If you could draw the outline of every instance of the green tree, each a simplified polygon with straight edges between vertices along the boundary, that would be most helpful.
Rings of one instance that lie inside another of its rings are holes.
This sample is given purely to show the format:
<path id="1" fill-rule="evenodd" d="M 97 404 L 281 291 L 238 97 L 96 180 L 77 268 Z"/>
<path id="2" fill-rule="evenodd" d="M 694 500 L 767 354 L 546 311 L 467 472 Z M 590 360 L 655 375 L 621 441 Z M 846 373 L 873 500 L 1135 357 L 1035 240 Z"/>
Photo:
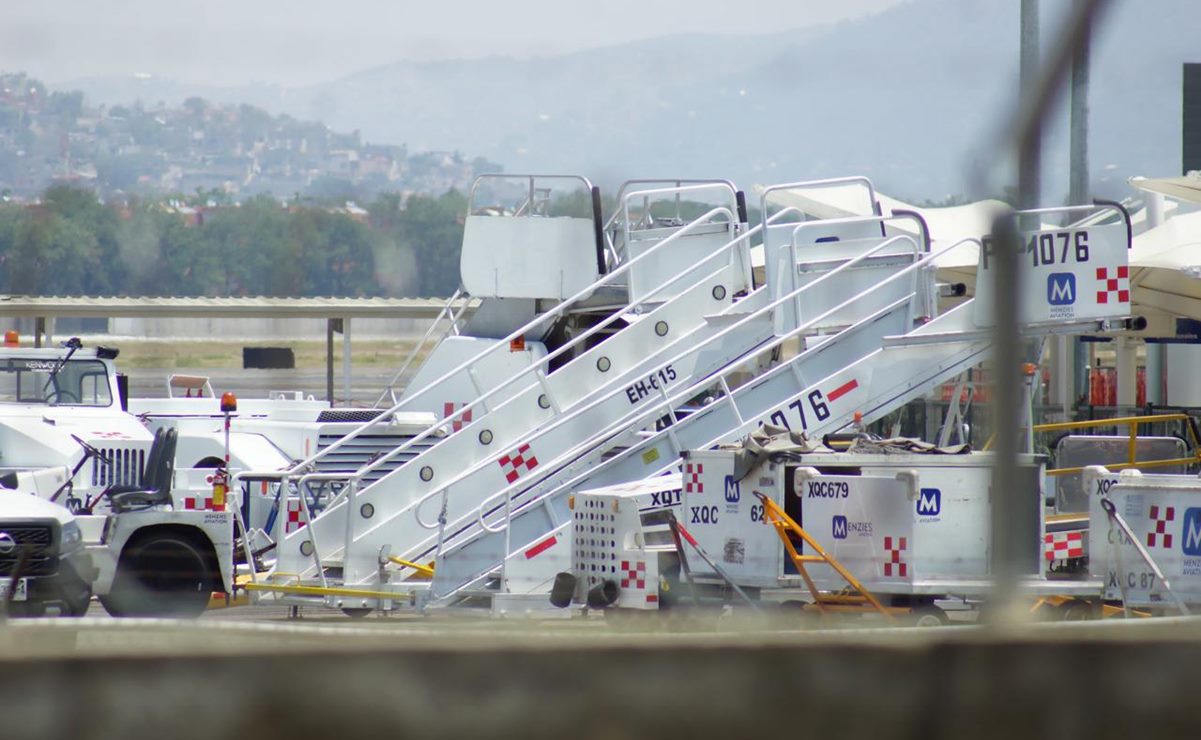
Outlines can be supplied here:
<path id="1" fill-rule="evenodd" d="M 418 272 L 418 290 L 425 296 L 448 296 L 460 285 L 459 264 L 467 200 L 461 193 L 453 189 L 437 197 L 414 195 L 408 199 L 400 217 L 396 234 L 398 243 L 410 246 L 416 259 Z"/>

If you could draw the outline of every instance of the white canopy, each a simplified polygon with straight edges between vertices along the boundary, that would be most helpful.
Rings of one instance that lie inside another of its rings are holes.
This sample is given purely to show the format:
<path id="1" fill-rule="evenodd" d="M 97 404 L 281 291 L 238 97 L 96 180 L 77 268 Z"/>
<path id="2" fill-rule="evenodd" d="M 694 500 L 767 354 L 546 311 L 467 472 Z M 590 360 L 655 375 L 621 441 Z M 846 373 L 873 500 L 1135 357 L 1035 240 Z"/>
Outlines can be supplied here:
<path id="1" fill-rule="evenodd" d="M 1174 315 L 1201 320 L 1201 264 L 1201 211 L 1172 217 L 1162 224 L 1135 237 L 1130 260 L 1132 268 L 1131 282 L 1134 304 Z"/>
<path id="2" fill-rule="evenodd" d="M 1167 178 L 1154 178 L 1136 177 L 1130 178 L 1129 183 L 1137 189 L 1159 193 L 1180 200 L 1192 203 L 1201 203 L 1201 173 L 1194 170 L 1183 176 Z"/>

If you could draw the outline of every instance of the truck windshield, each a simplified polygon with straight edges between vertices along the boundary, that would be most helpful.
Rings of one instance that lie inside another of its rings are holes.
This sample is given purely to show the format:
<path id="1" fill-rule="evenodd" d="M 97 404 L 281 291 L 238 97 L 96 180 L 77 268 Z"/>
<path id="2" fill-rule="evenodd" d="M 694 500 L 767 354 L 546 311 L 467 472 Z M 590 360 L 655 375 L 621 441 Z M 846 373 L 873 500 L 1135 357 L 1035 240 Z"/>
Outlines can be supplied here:
<path id="1" fill-rule="evenodd" d="M 58 361 L 53 359 L 11 359 L 0 359 L 0 403 L 40 404 L 106 407 L 112 404 L 112 394 L 106 366 L 99 360 L 68 360 L 57 373 L 52 376 L 52 372 L 58 365 Z"/>

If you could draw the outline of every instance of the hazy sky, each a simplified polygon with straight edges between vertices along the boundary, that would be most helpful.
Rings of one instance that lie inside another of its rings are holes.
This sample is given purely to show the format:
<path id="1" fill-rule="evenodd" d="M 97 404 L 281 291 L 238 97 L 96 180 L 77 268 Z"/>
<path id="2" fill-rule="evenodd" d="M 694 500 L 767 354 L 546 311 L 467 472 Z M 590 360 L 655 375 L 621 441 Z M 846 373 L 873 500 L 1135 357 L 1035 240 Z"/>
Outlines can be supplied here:
<path id="1" fill-rule="evenodd" d="M 753 33 L 777 31 L 851 18 L 877 11 L 905 0 L 601 0 L 423 0 L 206 0 L 202 2 L 171 2 L 167 0 L 48 0 L 21 3 L 13 0 L 0 4 L 0 71 L 25 71 L 50 83 L 89 76 L 149 73 L 197 83 L 240 84 L 254 81 L 298 85 L 336 78 L 355 71 L 403 59 L 437 59 L 495 54 L 540 55 L 607 45 L 678 32 Z"/>

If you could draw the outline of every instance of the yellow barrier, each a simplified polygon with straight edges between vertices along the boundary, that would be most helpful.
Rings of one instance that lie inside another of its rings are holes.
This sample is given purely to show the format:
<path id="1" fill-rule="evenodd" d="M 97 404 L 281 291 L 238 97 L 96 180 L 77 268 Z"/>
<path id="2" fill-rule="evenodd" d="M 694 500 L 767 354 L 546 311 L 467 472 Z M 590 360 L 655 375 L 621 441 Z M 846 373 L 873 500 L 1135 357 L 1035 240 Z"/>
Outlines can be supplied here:
<path id="1" fill-rule="evenodd" d="M 1040 424 L 1033 427 L 1034 432 L 1072 431 L 1113 426 L 1125 426 L 1128 430 L 1127 459 L 1123 462 L 1106 463 L 1105 467 L 1112 471 L 1117 471 L 1134 467 L 1145 468 L 1162 467 L 1180 465 L 1201 464 L 1201 444 L 1195 424 L 1189 415 L 1180 413 L 1148 415 L 1079 421 Z M 1190 457 L 1138 460 L 1137 453 L 1138 430 L 1140 425 L 1168 422 L 1182 421 L 1193 453 Z M 1058 476 L 1083 472 L 1083 467 L 1048 469 L 1046 475 Z M 993 439 L 989 438 L 983 449 L 991 448 Z"/>

